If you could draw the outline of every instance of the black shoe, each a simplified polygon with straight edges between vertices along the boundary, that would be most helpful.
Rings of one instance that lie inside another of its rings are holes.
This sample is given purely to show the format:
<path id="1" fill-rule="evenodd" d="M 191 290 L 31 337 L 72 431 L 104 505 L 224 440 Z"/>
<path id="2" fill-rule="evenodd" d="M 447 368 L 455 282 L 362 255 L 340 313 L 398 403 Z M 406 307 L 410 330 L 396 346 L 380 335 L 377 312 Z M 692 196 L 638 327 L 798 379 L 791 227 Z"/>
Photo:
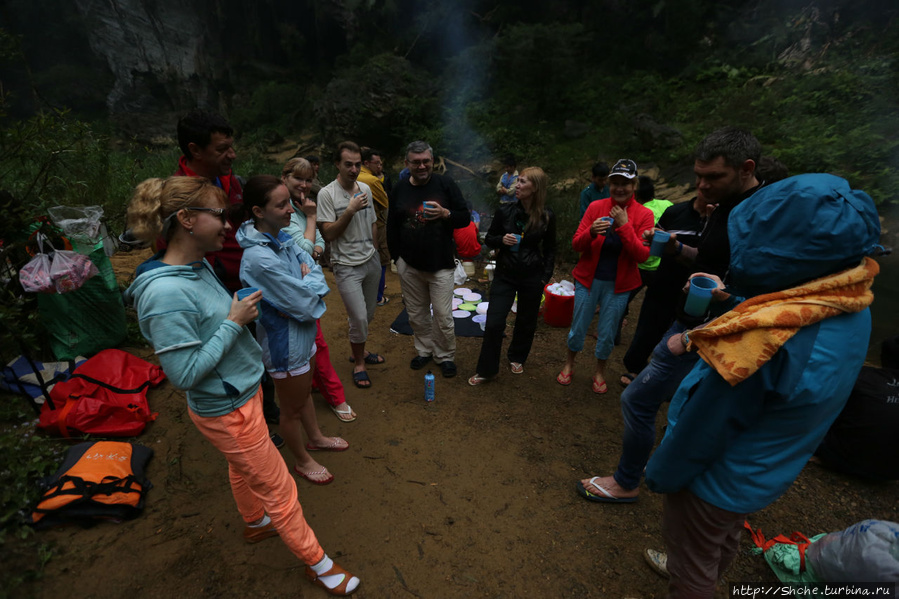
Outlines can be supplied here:
<path id="1" fill-rule="evenodd" d="M 284 439 L 276 432 L 270 432 L 270 438 L 275 447 L 281 449 L 285 444 Z"/>
<path id="2" fill-rule="evenodd" d="M 457 372 L 457 368 L 454 362 L 449 360 L 438 364 L 441 369 L 444 378 L 450 378 L 456 376 Z"/>
<path id="3" fill-rule="evenodd" d="M 427 364 L 432 361 L 432 356 L 417 356 L 411 360 L 410 364 L 410 368 L 414 370 L 419 370 L 423 368 Z"/>

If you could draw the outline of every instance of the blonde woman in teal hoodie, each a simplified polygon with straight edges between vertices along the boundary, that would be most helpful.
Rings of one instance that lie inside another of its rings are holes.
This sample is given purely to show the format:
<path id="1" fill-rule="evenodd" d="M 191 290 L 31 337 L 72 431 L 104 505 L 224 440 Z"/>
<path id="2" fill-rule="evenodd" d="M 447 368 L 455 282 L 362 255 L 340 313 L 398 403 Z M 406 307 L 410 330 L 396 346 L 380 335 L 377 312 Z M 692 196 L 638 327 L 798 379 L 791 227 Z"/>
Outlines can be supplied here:
<path id="1" fill-rule="evenodd" d="M 262 293 L 258 291 L 241 300 L 231 294 L 213 272 L 203 255 L 220 249 L 231 226 L 227 221 L 226 199 L 222 191 L 203 178 L 175 177 L 167 179 L 149 179 L 138 186 L 128 210 L 128 224 L 137 238 L 150 242 L 162 235 L 168 247 L 137 268 L 137 276 L 126 295 L 135 304 L 142 333 L 154 347 L 161 365 L 172 384 L 186 393 L 190 417 L 202 434 L 223 454 L 229 465 L 229 476 L 234 499 L 245 523 L 244 539 L 251 544 L 279 534 L 292 552 L 306 564 L 306 577 L 332 594 L 343 596 L 353 593 L 361 582 L 327 557 L 303 515 L 295 483 L 277 449 L 271 444 L 262 412 L 262 397 L 259 383 L 263 368 L 260 348 L 244 325 L 256 318 Z"/>

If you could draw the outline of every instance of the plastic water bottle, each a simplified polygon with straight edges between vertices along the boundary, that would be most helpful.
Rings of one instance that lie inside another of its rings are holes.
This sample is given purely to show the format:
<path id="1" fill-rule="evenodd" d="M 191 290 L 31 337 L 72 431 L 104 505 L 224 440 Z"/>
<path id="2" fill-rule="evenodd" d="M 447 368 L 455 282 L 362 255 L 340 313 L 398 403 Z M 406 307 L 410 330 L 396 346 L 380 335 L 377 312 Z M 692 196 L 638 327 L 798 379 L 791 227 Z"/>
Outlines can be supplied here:
<path id="1" fill-rule="evenodd" d="M 424 381 L 425 379 L 425 400 L 429 402 L 434 401 L 435 397 L 435 377 L 430 370 L 425 374 Z"/>

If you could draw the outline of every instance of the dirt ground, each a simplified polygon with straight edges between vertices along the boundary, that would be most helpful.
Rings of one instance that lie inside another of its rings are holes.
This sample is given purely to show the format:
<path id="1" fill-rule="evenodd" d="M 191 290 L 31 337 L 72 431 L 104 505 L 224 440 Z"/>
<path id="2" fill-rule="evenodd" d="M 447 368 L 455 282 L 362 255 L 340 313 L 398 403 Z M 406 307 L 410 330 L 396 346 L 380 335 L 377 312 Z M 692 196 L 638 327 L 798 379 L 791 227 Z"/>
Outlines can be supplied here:
<path id="1" fill-rule="evenodd" d="M 592 504 L 577 496 L 574 485 L 582 476 L 611 474 L 619 458 L 622 421 L 619 407 L 621 358 L 632 333 L 639 304 L 632 305 L 630 324 L 610 360 L 609 393 L 600 397 L 590 391 L 591 358 L 583 356 L 571 387 L 561 387 L 554 381 L 563 361 L 566 330 L 541 324 L 523 376 L 503 370 L 496 382 L 475 388 L 468 385 L 480 347 L 480 338 L 457 339 L 459 376 L 451 380 L 437 376 L 435 403 L 423 400 L 423 372 L 408 369 L 414 351 L 411 337 L 392 334 L 388 326 L 402 309 L 399 280 L 388 273 L 389 305 L 377 309 L 368 347 L 386 357 L 386 365 L 369 368 L 374 387 L 362 391 L 352 386 L 344 308 L 328 271 L 332 290 L 322 325 L 350 404 L 360 416 L 354 423 L 340 423 L 316 393 L 317 414 L 324 434 L 344 436 L 352 446 L 346 452 L 316 456 L 336 475 L 333 484 L 319 487 L 298 479 L 299 496 L 307 518 L 328 553 L 363 581 L 358 598 L 663 597 L 667 583 L 643 563 L 643 548 L 663 548 L 660 532 L 661 498 L 642 487 L 638 503 L 617 505 Z M 225 461 L 191 425 L 183 396 L 166 383 L 150 393 L 150 406 L 160 415 L 137 441 L 156 450 L 147 474 L 154 485 L 141 518 L 120 524 L 102 524 L 90 529 L 66 528 L 41 533 L 58 548 L 41 581 L 27 591 L 38 597 L 325 597 L 324 593 L 304 580 L 302 566 L 277 538 L 246 546 L 241 535 L 243 525 L 230 494 Z M 899 522 L 896 484 L 875 484 L 848 478 L 811 463 L 783 498 L 748 519 L 769 537 L 798 530 L 808 535 L 839 530 L 868 517 Z M 741 553 L 725 579 L 730 582 L 777 582 L 762 557 L 750 555 L 751 541 L 744 535 Z M 127 277 L 142 256 L 132 253 L 113 258 L 120 273 Z"/>

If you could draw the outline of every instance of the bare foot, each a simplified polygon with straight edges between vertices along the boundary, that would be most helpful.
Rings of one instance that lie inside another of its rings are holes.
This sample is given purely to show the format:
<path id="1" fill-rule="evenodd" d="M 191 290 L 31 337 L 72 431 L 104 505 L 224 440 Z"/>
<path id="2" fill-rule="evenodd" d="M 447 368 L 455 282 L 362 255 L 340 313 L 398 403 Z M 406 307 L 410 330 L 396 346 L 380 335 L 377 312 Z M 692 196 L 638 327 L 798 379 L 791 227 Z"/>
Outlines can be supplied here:
<path id="1" fill-rule="evenodd" d="M 637 497 L 639 494 L 639 489 L 628 490 L 621 487 L 615 480 L 613 476 L 609 476 L 596 479 L 593 483 L 589 477 L 580 481 L 588 492 L 601 496 L 605 494 L 597 487 L 601 487 L 609 494 L 616 498 L 624 498 Z"/>

